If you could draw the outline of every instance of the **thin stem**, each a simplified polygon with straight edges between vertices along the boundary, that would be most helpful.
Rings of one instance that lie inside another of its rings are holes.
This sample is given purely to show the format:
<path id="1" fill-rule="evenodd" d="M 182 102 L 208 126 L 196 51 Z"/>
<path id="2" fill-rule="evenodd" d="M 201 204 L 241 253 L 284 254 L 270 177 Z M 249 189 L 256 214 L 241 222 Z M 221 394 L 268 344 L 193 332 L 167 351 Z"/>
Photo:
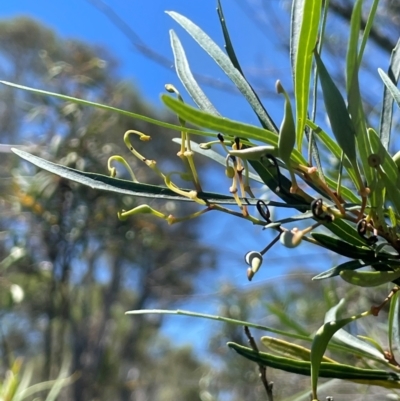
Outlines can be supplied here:
<path id="1" fill-rule="evenodd" d="M 267 397 L 269 401 L 273 401 L 273 394 L 272 390 L 273 386 L 273 382 L 268 382 L 267 377 L 266 368 L 267 367 L 261 364 L 258 364 L 260 373 L 259 376 L 263 384 L 267 394 Z M 246 336 L 247 336 L 249 344 L 251 347 L 255 352 L 259 352 L 258 346 L 257 345 L 248 327 L 249 326 L 244 326 L 244 331 Z"/>

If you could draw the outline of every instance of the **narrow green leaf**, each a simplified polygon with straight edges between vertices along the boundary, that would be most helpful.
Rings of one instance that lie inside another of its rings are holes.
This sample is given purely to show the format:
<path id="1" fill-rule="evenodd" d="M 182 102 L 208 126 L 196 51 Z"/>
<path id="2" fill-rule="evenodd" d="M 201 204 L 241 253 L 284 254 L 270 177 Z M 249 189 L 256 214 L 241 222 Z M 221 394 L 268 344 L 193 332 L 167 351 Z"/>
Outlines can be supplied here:
<path id="1" fill-rule="evenodd" d="M 367 244 L 366 240 L 359 235 L 355 227 L 351 224 L 346 221 L 341 219 L 337 219 L 332 223 L 328 224 L 326 227 L 334 233 L 338 237 L 345 242 L 355 246 L 366 246 Z"/>
<path id="2" fill-rule="evenodd" d="M 225 42 L 225 49 L 228 56 L 234 67 L 239 71 L 242 76 L 246 81 L 257 100 L 259 104 L 263 109 L 266 114 L 268 114 L 259 97 L 249 82 L 246 78 L 241 67 L 235 52 L 231 41 L 229 33 L 224 16 L 222 6 L 220 0 L 218 1 L 217 11 Z M 264 128 L 268 128 L 268 125 L 264 123 L 264 121 L 258 116 L 259 121 Z M 276 131 L 276 126 L 274 126 L 274 131 Z"/>
<path id="3" fill-rule="evenodd" d="M 398 307 L 400 292 L 396 291 L 393 295 L 390 301 L 390 305 L 388 317 L 388 333 L 389 351 L 393 356 L 393 351 L 394 345 L 399 346 L 399 341 L 398 337 L 399 333 L 398 318 Z M 397 336 L 397 341 L 396 339 Z"/>
<path id="4" fill-rule="evenodd" d="M 333 133 L 340 147 L 349 159 L 355 169 L 356 159 L 356 154 L 355 131 L 353 124 L 348 113 L 346 105 L 341 94 L 324 65 L 319 55 L 315 51 L 314 53 L 317 64 L 320 81 L 322 89 L 325 106 L 331 125 Z"/>
<path id="5" fill-rule="evenodd" d="M 360 50 L 358 56 L 358 65 L 361 65 L 362 60 L 364 52 L 369 36 L 370 32 L 372 28 L 377 10 L 380 0 L 374 0 L 370 10 L 365 28 L 363 30 L 363 34 L 362 41 L 360 46 Z"/>
<path id="6" fill-rule="evenodd" d="M 347 318 L 339 320 L 335 320 L 327 322 L 322 326 L 317 331 L 314 337 L 311 347 L 311 380 L 312 392 L 314 399 L 317 399 L 317 389 L 318 377 L 323 375 L 320 372 L 322 363 L 322 359 L 328 345 L 332 338 L 335 333 L 346 325 L 356 320 L 369 315 L 371 311 L 369 311 Z M 346 270 L 347 273 L 349 270 Z"/>
<path id="7" fill-rule="evenodd" d="M 217 2 L 217 11 L 224 38 L 225 44 L 225 48 L 230 60 L 236 69 L 244 76 L 244 75 L 237 57 L 232 44 L 229 33 L 224 16 L 221 1 L 219 0 Z"/>
<path id="8" fill-rule="evenodd" d="M 295 83 L 296 115 L 297 124 L 296 129 L 297 150 L 301 151 L 304 129 L 307 116 L 308 106 L 310 91 L 310 79 L 312 71 L 313 51 L 317 43 L 318 33 L 318 28 L 321 16 L 322 0 L 302 0 L 303 8 L 301 15 L 296 17 L 297 21 L 301 21 L 301 26 L 298 38 L 291 39 L 297 46 L 295 57 L 295 73 L 294 71 Z M 298 11 L 300 7 L 296 7 L 295 10 Z M 298 33 L 295 29 L 292 33 Z"/>
<path id="9" fill-rule="evenodd" d="M 12 151 L 22 158 L 41 168 L 65 178 L 90 187 L 95 189 L 123 194 L 127 195 L 144 197 L 157 198 L 168 200 L 191 201 L 190 199 L 179 195 L 167 188 L 163 186 L 137 183 L 94 173 L 84 172 L 60 165 L 51 162 L 18 149 L 13 148 Z M 233 197 L 213 193 L 203 192 L 198 194 L 199 198 L 208 200 L 210 203 L 225 204 L 237 204 Z M 257 199 L 247 198 L 242 200 L 245 204 L 256 204 Z"/>
<path id="10" fill-rule="evenodd" d="M 394 319 L 392 327 L 392 341 L 394 344 L 397 350 L 400 350 L 400 321 L 399 323 L 400 317 L 400 293 L 398 292 L 394 295 L 396 295 L 395 300 L 391 299 L 394 305 Z"/>
<path id="11" fill-rule="evenodd" d="M 171 315 L 179 315 L 211 320 L 214 320 L 239 326 L 245 326 L 256 329 L 262 330 L 300 340 L 310 341 L 310 337 L 303 336 L 298 334 L 292 333 L 266 326 L 260 325 L 245 321 L 214 315 L 195 312 L 183 310 L 172 310 L 150 309 L 145 309 L 141 310 L 134 310 L 125 312 L 125 314 L 130 315 L 152 314 Z"/>
<path id="12" fill-rule="evenodd" d="M 184 28 L 203 49 L 211 56 L 224 72 L 232 81 L 247 100 L 256 114 L 262 121 L 266 128 L 274 132 L 277 131 L 275 124 L 262 105 L 247 81 L 235 67 L 229 58 L 216 44 L 209 36 L 190 20 L 183 16 L 172 11 L 165 12 L 169 15 Z"/>
<path id="13" fill-rule="evenodd" d="M 175 63 L 176 70 L 177 74 L 183 85 L 198 107 L 207 112 L 211 114 L 220 115 L 216 109 L 207 97 L 196 81 L 192 73 L 185 53 L 180 41 L 178 37 L 173 30 L 170 30 L 170 36 L 171 46 L 173 51 Z"/>
<path id="14" fill-rule="evenodd" d="M 400 107 L 400 92 L 399 90 L 392 81 L 389 77 L 383 70 L 379 69 L 378 68 L 378 72 L 385 85 L 389 91 L 391 95 L 396 102 L 399 107 Z"/>
<path id="15" fill-rule="evenodd" d="M 366 260 L 375 259 L 375 254 L 373 250 L 366 247 L 357 246 L 352 244 L 325 234 L 319 233 L 311 233 L 312 237 L 316 240 L 323 246 L 328 249 L 336 253 L 349 258 L 356 259 Z"/>
<path id="16" fill-rule="evenodd" d="M 293 79 L 293 84 L 295 87 L 295 79 L 296 61 L 298 50 L 298 46 L 301 28 L 303 19 L 304 9 L 305 0 L 294 0 L 292 3 L 291 13 L 290 34 L 290 57 L 291 67 Z"/>
<path id="17" fill-rule="evenodd" d="M 358 42 L 359 38 L 362 14 L 362 4 L 363 0 L 357 0 L 353 8 L 350 26 L 350 35 L 348 44 L 346 64 L 346 73 L 347 79 L 346 83 L 348 102 L 348 108 L 355 131 L 358 151 L 362 164 L 366 181 L 368 185 L 372 182 L 373 177 L 373 173 L 368 163 L 369 149 L 366 122 L 360 90 L 358 76 L 359 69 L 358 48 Z"/>
<path id="18" fill-rule="evenodd" d="M 334 333 L 333 339 L 338 341 L 344 345 L 353 349 L 364 352 L 364 356 L 385 362 L 387 362 L 385 356 L 374 347 L 370 344 L 363 341 L 359 338 L 351 334 L 343 329 L 340 329 Z M 338 304 L 333 307 L 327 311 L 325 315 L 324 322 L 325 323 L 332 321 L 337 320 L 337 314 L 340 309 L 344 304 L 345 300 L 341 299 Z"/>
<path id="19" fill-rule="evenodd" d="M 182 126 L 168 123 L 148 117 L 135 113 L 110 106 L 77 98 L 61 94 L 38 89 L 16 84 L 10 82 L 4 81 L 0 81 L 0 84 L 2 84 L 13 87 L 19 89 L 31 92 L 41 96 L 49 96 L 61 99 L 70 102 L 83 105 L 85 106 L 89 106 L 116 113 L 132 118 L 137 119 L 148 122 L 155 125 L 174 130 L 181 132 L 182 130 Z M 189 128 L 185 128 L 186 131 L 196 135 L 207 136 L 217 136 L 211 133 L 206 133 L 203 131 L 198 130 Z"/>
<path id="20" fill-rule="evenodd" d="M 357 271 L 345 270 L 340 273 L 340 277 L 345 281 L 353 285 L 364 287 L 374 287 L 389 283 L 394 282 L 400 277 L 400 270 L 392 271 Z"/>
<path id="21" fill-rule="evenodd" d="M 278 144 L 278 135 L 271 131 L 251 125 L 228 119 L 228 118 L 217 116 L 209 114 L 185 104 L 176 99 L 166 95 L 162 95 L 162 100 L 167 107 L 186 121 L 190 122 L 199 126 L 224 133 L 231 136 L 238 136 L 242 138 L 257 140 L 276 147 Z M 295 149 L 292 151 L 292 160 L 296 163 L 305 165 L 306 162 L 301 154 Z"/>
<path id="22" fill-rule="evenodd" d="M 369 266 L 369 264 L 366 264 L 359 260 L 351 260 L 338 265 L 317 275 L 312 278 L 312 280 L 320 280 L 329 278 L 334 277 L 339 275 L 341 271 L 346 270 L 355 270 L 364 267 Z"/>
<path id="23" fill-rule="evenodd" d="M 380 123 L 380 127 L 379 132 L 382 143 L 386 150 L 390 149 L 389 148 L 391 131 L 392 124 L 393 108 L 393 97 L 388 89 L 388 88 L 385 84 L 383 94 L 383 98 L 381 114 Z M 400 38 L 392 52 L 389 65 L 388 73 L 388 77 L 396 86 L 400 76 Z"/>
<path id="24" fill-rule="evenodd" d="M 347 380 L 364 380 L 371 381 L 377 385 L 384 385 L 377 383 L 381 381 L 390 381 L 394 388 L 400 388 L 399 380 L 400 376 L 392 372 L 387 372 L 383 370 L 358 368 L 349 365 L 332 363 L 322 362 L 319 371 L 320 377 L 331 378 L 335 378 Z M 299 361 L 294 359 L 277 356 L 269 353 L 261 352 L 257 352 L 250 348 L 228 341 L 227 346 L 246 358 L 259 364 L 292 373 L 310 376 L 311 368 L 311 363 L 306 361 Z"/>
<path id="25" fill-rule="evenodd" d="M 287 341 L 276 338 L 275 337 L 263 336 L 261 339 L 262 344 L 267 348 L 271 350 L 275 353 L 282 355 L 285 357 L 290 357 L 299 360 L 306 361 L 310 361 L 311 350 L 297 344 L 291 343 Z M 323 362 L 338 363 L 330 358 L 323 356 Z"/>
<path id="26" fill-rule="evenodd" d="M 303 336 L 309 337 L 310 335 L 309 331 L 300 325 L 297 321 L 293 319 L 293 317 L 288 315 L 281 307 L 274 304 L 267 304 L 268 311 L 278 319 L 282 325 L 282 327 L 286 327 L 290 329 L 296 333 Z"/>

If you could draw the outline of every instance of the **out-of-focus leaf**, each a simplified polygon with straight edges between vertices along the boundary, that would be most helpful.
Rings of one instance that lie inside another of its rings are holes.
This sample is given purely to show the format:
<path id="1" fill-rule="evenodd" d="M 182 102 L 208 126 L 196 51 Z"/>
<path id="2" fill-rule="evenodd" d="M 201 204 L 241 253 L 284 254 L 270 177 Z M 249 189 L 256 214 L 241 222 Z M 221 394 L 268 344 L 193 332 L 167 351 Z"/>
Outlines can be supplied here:
<path id="1" fill-rule="evenodd" d="M 240 326 L 246 326 L 252 328 L 259 329 L 264 331 L 268 331 L 272 333 L 283 335 L 291 338 L 303 340 L 310 341 L 310 338 L 299 334 L 287 332 L 283 330 L 275 329 L 270 327 L 239 320 L 215 315 L 199 313 L 190 311 L 182 310 L 172 310 L 150 309 L 144 309 L 142 310 L 134 310 L 125 312 L 125 314 L 130 315 L 152 314 L 171 315 L 179 315 L 212 320 L 220 321 L 222 322 Z"/>
<path id="2" fill-rule="evenodd" d="M 294 344 L 287 341 L 272 337 L 266 336 L 261 337 L 261 341 L 266 348 L 268 348 L 274 352 L 283 356 L 305 361 L 310 361 L 311 350 L 297 344 Z M 323 362 L 337 363 L 337 362 L 328 357 L 324 356 L 323 358 Z"/>
<path id="3" fill-rule="evenodd" d="M 265 127 L 272 131 L 276 132 L 276 128 L 274 123 L 262 105 L 252 89 L 246 80 L 233 64 L 229 58 L 216 44 L 209 36 L 190 20 L 176 12 L 170 11 L 165 12 L 171 16 L 174 20 L 180 24 L 215 61 L 224 72 L 232 81 L 247 100 L 258 117 L 262 120 Z"/>
<path id="4" fill-rule="evenodd" d="M 379 129 L 380 138 L 385 149 L 388 150 L 389 148 L 390 139 L 392 122 L 393 108 L 393 101 L 394 99 L 387 87 L 385 84 L 383 94 L 383 98 L 381 114 L 380 123 L 380 131 Z M 400 38 L 392 52 L 388 72 L 388 77 L 392 82 L 395 86 L 399 80 L 400 74 Z"/>
<path id="5" fill-rule="evenodd" d="M 266 304 L 267 308 L 269 312 L 275 316 L 281 323 L 283 327 L 285 327 L 289 328 L 298 334 L 309 337 L 310 335 L 309 331 L 303 327 L 294 320 L 292 316 L 290 316 L 280 307 L 274 304 Z"/>
<path id="6" fill-rule="evenodd" d="M 398 383 L 400 376 L 395 373 L 382 370 L 357 368 L 349 365 L 332 363 L 322 362 L 319 371 L 320 377 L 333 378 L 338 378 L 353 381 L 361 381 L 365 380 L 384 387 L 400 388 L 400 383 Z M 306 361 L 298 361 L 290 358 L 286 358 L 262 352 L 257 352 L 250 348 L 228 341 L 227 345 L 241 355 L 259 364 L 293 373 L 310 376 L 311 368 L 311 363 Z M 391 383 L 381 383 L 387 381 Z"/>
<path id="7" fill-rule="evenodd" d="M 180 41 L 178 37 L 173 30 L 170 30 L 170 34 L 171 46 L 173 51 L 175 63 L 176 70 L 177 74 L 183 85 L 196 104 L 203 110 L 209 113 L 218 115 L 219 113 L 207 97 L 196 81 L 192 73 L 185 53 Z"/>
<path id="8" fill-rule="evenodd" d="M 317 43 L 318 33 L 318 29 L 320 20 L 322 5 L 322 0 L 300 0 L 302 8 L 293 6 L 293 9 L 300 14 L 294 18 L 292 15 L 292 20 L 295 18 L 297 22 L 301 22 L 300 32 L 296 29 L 292 29 L 292 34 L 298 34 L 297 38 L 291 38 L 291 42 L 295 46 L 290 50 L 294 53 L 295 61 L 295 70 L 294 74 L 296 107 L 296 133 L 297 149 L 300 151 L 302 147 L 302 142 L 307 115 L 310 91 L 310 79 L 312 71 L 313 51 Z"/>

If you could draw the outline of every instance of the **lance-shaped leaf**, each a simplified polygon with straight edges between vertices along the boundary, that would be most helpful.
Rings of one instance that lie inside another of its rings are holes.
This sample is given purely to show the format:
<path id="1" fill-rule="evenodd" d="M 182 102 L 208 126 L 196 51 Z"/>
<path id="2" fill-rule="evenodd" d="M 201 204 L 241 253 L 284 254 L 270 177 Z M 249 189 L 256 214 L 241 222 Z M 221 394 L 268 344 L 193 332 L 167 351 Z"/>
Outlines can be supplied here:
<path id="1" fill-rule="evenodd" d="M 273 131 L 277 131 L 275 125 L 263 106 L 246 80 L 233 64 L 229 58 L 216 44 L 209 36 L 190 20 L 176 12 L 170 11 L 165 12 L 183 27 L 214 60 L 224 72 L 234 83 L 249 103 L 258 117 L 262 120 L 265 127 Z"/>
<path id="2" fill-rule="evenodd" d="M 168 200 L 191 201 L 190 199 L 179 195 L 173 191 L 163 186 L 138 183 L 94 173 L 80 171 L 67 167 L 53 163 L 39 157 L 18 149 L 13 148 L 12 151 L 22 158 L 41 168 L 65 178 L 96 189 L 134 196 L 157 198 Z M 233 197 L 220 194 L 204 192 L 200 192 L 196 195 L 202 199 L 207 200 L 211 203 L 228 204 L 237 204 Z M 241 199 L 244 204 L 256 204 L 258 199 L 245 198 L 247 199 Z"/>
<path id="3" fill-rule="evenodd" d="M 331 378 L 335 378 L 353 381 L 367 381 L 380 386 L 396 388 L 400 388 L 400 383 L 398 383 L 400 375 L 392 372 L 387 372 L 383 370 L 373 369 L 365 369 L 343 364 L 323 362 L 320 365 L 319 373 L 320 377 Z M 255 351 L 252 349 L 233 342 L 228 342 L 227 345 L 239 354 L 258 364 L 293 373 L 310 376 L 311 370 L 311 363 L 306 361 L 301 361 L 274 355 L 269 353 Z M 387 381 L 391 383 L 383 383 Z"/>
<path id="4" fill-rule="evenodd" d="M 316 331 L 311 347 L 311 383 L 313 399 L 317 399 L 317 388 L 318 378 L 321 374 L 320 373 L 322 363 L 322 359 L 329 343 L 335 333 L 346 325 L 356 320 L 369 315 L 372 312 L 368 311 L 357 315 L 339 320 L 335 320 L 327 322 Z"/>
<path id="5" fill-rule="evenodd" d="M 41 96 L 49 96 L 53 97 L 58 98 L 65 101 L 85 106 L 89 106 L 107 111 L 113 112 L 119 114 L 132 118 L 137 119 L 156 125 L 181 132 L 182 130 L 182 126 L 168 123 L 139 114 L 124 110 L 111 106 L 98 103 L 74 97 L 61 94 L 38 89 L 16 84 L 10 82 L 4 81 L 0 81 L 0 83 L 18 89 L 31 92 Z M 216 136 L 216 135 L 191 128 L 186 128 L 185 131 L 195 134 L 205 136 Z"/>
<path id="6" fill-rule="evenodd" d="M 325 106 L 331 125 L 333 133 L 339 145 L 352 164 L 355 169 L 356 163 L 356 139 L 354 127 L 350 117 L 344 100 L 340 92 L 331 77 L 317 52 L 314 52 L 320 80 Z"/>
<path id="7" fill-rule="evenodd" d="M 192 73 L 184 50 L 178 37 L 173 30 L 170 30 L 170 36 L 171 46 L 173 51 L 175 63 L 176 71 L 179 78 L 187 91 L 199 108 L 209 113 L 219 115 L 218 111 L 216 109 L 207 97 L 196 81 Z"/>
<path id="8" fill-rule="evenodd" d="M 329 278 L 334 277 L 339 275 L 341 271 L 346 270 L 355 270 L 364 267 L 368 266 L 370 264 L 366 264 L 359 260 L 351 260 L 338 265 L 317 275 L 312 278 L 312 280 L 320 280 Z"/>
<path id="9" fill-rule="evenodd" d="M 359 64 L 360 63 L 358 49 L 358 42 L 360 31 L 362 12 L 362 4 L 363 0 L 357 0 L 353 8 L 350 26 L 350 33 L 347 52 L 346 65 L 346 85 L 348 101 L 348 108 L 354 127 L 356 133 L 358 153 L 362 162 L 365 178 L 368 184 L 372 182 L 372 171 L 368 163 L 369 149 L 369 145 L 367 136 L 366 121 L 364 113 L 358 78 Z"/>
<path id="10" fill-rule="evenodd" d="M 292 15 L 292 19 L 301 24 L 300 29 L 292 29 L 291 46 L 291 52 L 292 56 L 295 60 L 295 69 L 293 73 L 294 77 L 296 106 L 296 129 L 297 149 L 301 150 L 305 124 L 307 116 L 310 88 L 310 80 L 312 69 L 312 60 L 313 50 L 316 46 L 318 35 L 318 30 L 321 14 L 322 4 L 322 0 L 300 0 L 293 3 L 301 3 L 297 6 L 293 5 L 292 9 L 297 15 Z"/>
<path id="11" fill-rule="evenodd" d="M 400 107 L 400 92 L 398 88 L 397 88 L 389 77 L 383 70 L 379 69 L 378 68 L 378 72 L 385 85 L 389 91 L 391 95 L 396 102 L 399 107 Z"/>
<path id="12" fill-rule="evenodd" d="M 311 233 L 312 237 L 318 241 L 322 245 L 326 248 L 336 253 L 346 257 L 354 259 L 369 260 L 375 260 L 375 253 L 372 249 L 368 249 L 367 247 L 358 246 L 333 237 L 325 234 L 319 233 Z"/>
<path id="13" fill-rule="evenodd" d="M 391 129 L 392 125 L 393 107 L 393 101 L 394 99 L 389 90 L 385 84 L 383 94 L 383 98 L 381 114 L 380 123 L 380 127 L 379 131 L 381 140 L 383 146 L 387 149 L 389 148 Z M 394 85 L 395 86 L 399 80 L 400 74 L 400 38 L 392 52 L 387 75 Z"/>
<path id="14" fill-rule="evenodd" d="M 336 331 L 333 337 L 333 339 L 338 341 L 348 348 L 350 353 L 354 350 L 361 351 L 364 353 L 364 357 L 387 363 L 385 356 L 377 348 L 355 336 L 351 334 L 347 331 L 343 329 L 339 329 L 341 330 Z M 345 302 L 345 299 L 341 299 L 338 303 L 327 311 L 325 315 L 324 322 L 325 323 L 336 320 L 338 311 L 342 308 Z"/>
<path id="15" fill-rule="evenodd" d="M 231 135 L 232 136 L 238 136 L 242 138 L 257 140 L 277 147 L 278 143 L 278 135 L 271 131 L 252 125 L 246 124 L 220 116 L 212 115 L 192 107 L 178 100 L 166 95 L 162 95 L 161 98 L 165 105 L 175 113 L 185 120 L 199 126 Z M 302 155 L 295 148 L 291 154 L 293 162 L 305 165 L 307 164 Z"/>

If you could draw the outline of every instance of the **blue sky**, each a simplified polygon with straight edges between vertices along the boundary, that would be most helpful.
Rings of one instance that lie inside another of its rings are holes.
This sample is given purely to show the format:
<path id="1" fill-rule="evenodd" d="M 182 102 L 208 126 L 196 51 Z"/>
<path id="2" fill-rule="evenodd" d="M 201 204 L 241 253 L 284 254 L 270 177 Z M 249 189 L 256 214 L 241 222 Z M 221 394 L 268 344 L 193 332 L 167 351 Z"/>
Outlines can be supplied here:
<path id="1" fill-rule="evenodd" d="M 116 0 L 108 2 L 115 12 L 123 18 L 148 47 L 171 59 L 171 67 L 167 69 L 158 65 L 137 52 L 129 41 L 108 18 L 89 2 L 84 0 L 55 1 L 41 0 L 16 0 L 1 3 L 0 18 L 7 18 L 23 15 L 31 16 L 54 30 L 64 38 L 74 38 L 107 47 L 120 62 L 120 74 L 122 78 L 133 81 L 143 96 L 156 107 L 162 107 L 159 97 L 166 83 L 173 83 L 184 93 L 172 68 L 172 53 L 169 41 L 169 30 L 173 28 L 181 40 L 194 71 L 210 76 L 222 82 L 229 82 L 226 77 L 203 51 L 164 11 L 172 10 L 183 14 L 205 30 L 219 45 L 223 46 L 222 35 L 216 11 L 216 0 L 189 1 L 175 0 Z M 213 307 L 213 296 L 226 279 L 241 285 L 248 286 L 245 275 L 246 269 L 243 256 L 250 249 L 261 250 L 270 241 L 271 235 L 248 223 L 243 224 L 231 217 L 217 217 L 213 213 L 202 218 L 203 241 L 219 248 L 221 274 L 209 273 L 198 284 L 199 295 L 196 299 L 206 303 L 206 313 Z M 262 35 L 234 0 L 225 1 L 223 2 L 226 20 L 243 69 L 251 76 L 253 72 L 265 74 L 263 85 L 273 93 L 276 79 L 281 79 L 287 88 L 292 84 L 288 58 L 272 28 L 269 36 Z M 314 257 L 320 250 L 306 246 L 292 253 L 279 244 L 268 253 L 268 264 L 253 281 L 258 284 L 266 280 L 277 280 L 287 268 L 306 261 L 310 268 L 321 259 Z M 248 104 L 239 96 L 231 95 L 214 89 L 204 88 L 210 98 L 223 115 L 250 123 L 258 124 Z M 275 99 L 266 99 L 265 103 L 276 121 L 280 121 L 283 102 L 282 97 L 277 95 Z M 273 0 L 277 12 L 282 13 L 279 0 Z M 228 191 L 229 184 L 227 180 L 224 188 Z M 171 331 L 176 325 L 172 324 Z"/>

